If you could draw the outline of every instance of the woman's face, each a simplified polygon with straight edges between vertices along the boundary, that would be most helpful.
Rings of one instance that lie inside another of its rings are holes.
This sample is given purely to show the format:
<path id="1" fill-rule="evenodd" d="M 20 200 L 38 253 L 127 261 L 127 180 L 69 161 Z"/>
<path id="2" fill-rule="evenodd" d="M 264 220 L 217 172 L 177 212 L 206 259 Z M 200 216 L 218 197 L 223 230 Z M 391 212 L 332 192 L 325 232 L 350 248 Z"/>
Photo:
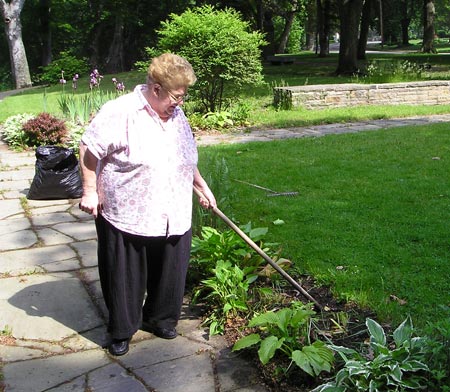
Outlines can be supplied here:
<path id="1" fill-rule="evenodd" d="M 156 97 L 155 102 L 152 102 L 152 106 L 159 116 L 164 120 L 168 119 L 173 113 L 175 109 L 178 105 L 182 105 L 186 97 L 187 87 L 181 87 L 174 90 L 170 90 L 162 85 L 157 83 L 153 85 L 155 97 Z"/>

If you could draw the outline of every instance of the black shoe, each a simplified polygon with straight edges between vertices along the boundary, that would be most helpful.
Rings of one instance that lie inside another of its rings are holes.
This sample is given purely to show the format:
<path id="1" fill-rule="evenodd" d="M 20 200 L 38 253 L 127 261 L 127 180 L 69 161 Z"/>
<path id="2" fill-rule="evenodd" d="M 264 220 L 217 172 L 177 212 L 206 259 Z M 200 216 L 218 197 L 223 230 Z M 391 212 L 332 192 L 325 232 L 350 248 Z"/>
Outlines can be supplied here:
<path id="1" fill-rule="evenodd" d="M 144 321 L 143 324 L 143 330 L 144 330 L 153 334 L 158 337 L 165 339 L 173 339 L 177 337 L 178 336 L 177 332 L 175 328 L 163 328 L 157 327 L 148 322 Z"/>
<path id="2" fill-rule="evenodd" d="M 165 339 L 173 339 L 177 337 L 178 336 L 177 332 L 175 328 L 163 328 L 155 327 L 150 331 L 156 336 Z"/>
<path id="3" fill-rule="evenodd" d="M 116 356 L 120 356 L 126 354 L 129 350 L 129 343 L 130 339 L 128 338 L 126 339 L 113 339 L 108 348 L 109 352 L 113 355 Z"/>

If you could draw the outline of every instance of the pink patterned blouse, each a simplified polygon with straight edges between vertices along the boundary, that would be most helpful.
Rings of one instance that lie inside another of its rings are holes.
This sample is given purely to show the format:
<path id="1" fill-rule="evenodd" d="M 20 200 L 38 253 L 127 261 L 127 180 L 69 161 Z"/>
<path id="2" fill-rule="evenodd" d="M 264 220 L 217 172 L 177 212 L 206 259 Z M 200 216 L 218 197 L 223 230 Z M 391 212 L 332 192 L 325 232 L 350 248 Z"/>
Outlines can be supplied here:
<path id="1" fill-rule="evenodd" d="M 100 202 L 103 206 L 102 216 L 121 231 L 142 236 L 167 236 L 184 234 L 191 226 L 193 179 L 198 157 L 196 144 L 190 127 L 181 108 L 177 107 L 171 118 L 167 122 L 163 123 L 144 97 L 142 92 L 146 85 L 138 85 L 133 92 L 105 104 L 89 126 L 81 139 L 99 160 L 97 168 L 97 190 Z"/>

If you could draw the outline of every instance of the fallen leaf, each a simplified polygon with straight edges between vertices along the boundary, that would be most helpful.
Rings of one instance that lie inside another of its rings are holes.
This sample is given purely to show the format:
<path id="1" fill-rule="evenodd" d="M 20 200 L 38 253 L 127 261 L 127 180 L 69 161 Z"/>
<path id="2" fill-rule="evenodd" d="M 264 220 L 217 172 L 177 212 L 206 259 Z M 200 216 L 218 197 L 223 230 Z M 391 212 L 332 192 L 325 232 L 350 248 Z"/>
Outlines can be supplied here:
<path id="1" fill-rule="evenodd" d="M 401 299 L 394 295 L 390 295 L 389 297 L 391 301 L 395 301 L 399 303 L 399 305 L 403 305 L 402 306 L 407 304 L 407 301 L 402 299 Z"/>

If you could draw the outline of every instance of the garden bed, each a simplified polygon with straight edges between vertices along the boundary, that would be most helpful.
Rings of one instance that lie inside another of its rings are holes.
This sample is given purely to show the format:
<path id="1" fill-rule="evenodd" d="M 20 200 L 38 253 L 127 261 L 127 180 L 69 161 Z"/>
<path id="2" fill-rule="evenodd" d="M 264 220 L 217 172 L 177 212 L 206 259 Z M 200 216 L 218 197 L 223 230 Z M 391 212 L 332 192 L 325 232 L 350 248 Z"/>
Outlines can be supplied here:
<path id="1" fill-rule="evenodd" d="M 303 275 L 299 281 L 302 287 L 323 307 L 322 311 L 316 308 L 317 314 L 315 321 L 317 328 L 314 332 L 314 337 L 323 340 L 330 340 L 334 344 L 357 349 L 364 345 L 368 336 L 365 322 L 367 317 L 374 317 L 373 312 L 368 309 L 358 308 L 355 304 L 337 300 L 327 286 L 318 286 L 310 276 Z M 287 375 L 280 374 L 280 369 L 289 367 L 289 361 L 285 356 L 277 355 L 266 365 L 261 365 L 256 348 L 242 351 L 238 353 L 255 366 L 258 370 L 262 384 L 266 385 L 269 390 L 275 392 L 305 392 L 311 390 L 332 375 L 324 373 L 321 378 L 313 378 L 296 366 L 292 366 Z M 241 318 L 228 319 L 225 327 L 224 336 L 230 348 L 246 333 L 250 333 L 252 329 L 246 328 L 248 320 Z M 300 301 L 307 304 L 308 302 L 303 295 L 287 285 L 281 290 L 285 303 L 278 303 L 278 309 L 282 308 L 292 301 Z"/>

